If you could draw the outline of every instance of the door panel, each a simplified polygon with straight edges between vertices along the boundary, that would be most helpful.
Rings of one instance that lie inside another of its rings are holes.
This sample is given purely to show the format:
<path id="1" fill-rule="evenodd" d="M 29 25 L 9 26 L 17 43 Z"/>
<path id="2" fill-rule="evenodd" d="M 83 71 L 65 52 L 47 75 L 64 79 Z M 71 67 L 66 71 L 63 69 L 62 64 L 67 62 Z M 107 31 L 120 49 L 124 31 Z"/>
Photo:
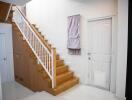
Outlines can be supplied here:
<path id="1" fill-rule="evenodd" d="M 14 79 L 13 63 L 13 57 L 12 42 L 12 28 L 11 24 L 4 24 L 0 23 L 0 66 L 1 78 L 1 82 L 3 83 L 11 81 L 15 80 Z"/>
<path id="2" fill-rule="evenodd" d="M 88 60 L 89 76 L 89 84 L 99 87 L 106 88 L 104 89 L 109 89 L 110 81 L 110 74 L 111 58 L 112 41 L 112 19 L 108 18 L 110 19 L 105 19 L 92 21 L 88 22 L 88 27 L 89 31 L 88 34 L 89 38 L 88 49 Z"/>
<path id="3" fill-rule="evenodd" d="M 0 54 L 0 64 L 1 78 L 2 82 L 6 82 L 7 79 L 8 81 L 8 77 L 9 77 L 6 71 L 7 69 L 7 58 L 6 45 L 6 39 L 7 41 L 6 37 L 7 38 L 5 33 L 1 33 L 0 36 L 0 51 L 1 49 Z"/>

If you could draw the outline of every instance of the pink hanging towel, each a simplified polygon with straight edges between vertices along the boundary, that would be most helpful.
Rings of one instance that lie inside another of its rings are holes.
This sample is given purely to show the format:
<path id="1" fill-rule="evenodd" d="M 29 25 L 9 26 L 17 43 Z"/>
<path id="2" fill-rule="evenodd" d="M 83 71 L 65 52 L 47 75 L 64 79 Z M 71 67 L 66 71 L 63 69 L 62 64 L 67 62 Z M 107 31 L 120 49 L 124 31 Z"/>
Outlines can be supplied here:
<path id="1" fill-rule="evenodd" d="M 80 15 L 72 15 L 74 16 L 69 16 L 68 19 L 68 41 L 67 46 L 69 54 L 76 55 L 80 55 L 81 51 L 80 44 Z"/>

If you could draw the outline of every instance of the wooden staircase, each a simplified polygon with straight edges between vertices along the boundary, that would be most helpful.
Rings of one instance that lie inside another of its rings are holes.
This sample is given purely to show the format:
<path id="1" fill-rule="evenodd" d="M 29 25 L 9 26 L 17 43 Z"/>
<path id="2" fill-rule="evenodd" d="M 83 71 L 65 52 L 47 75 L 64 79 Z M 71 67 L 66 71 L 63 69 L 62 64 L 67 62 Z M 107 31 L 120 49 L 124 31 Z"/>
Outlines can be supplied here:
<path id="1" fill-rule="evenodd" d="M 56 95 L 66 90 L 79 83 L 79 80 L 69 68 L 69 66 L 65 64 L 64 60 L 62 59 L 61 59 L 60 55 L 56 53 L 54 58 L 55 58 L 54 62 L 56 67 L 55 72 L 56 84 L 55 87 L 52 86 L 53 82 L 45 70 L 43 66 L 38 60 L 38 59 L 31 48 L 30 49 L 29 45 L 24 38 L 20 29 L 15 22 L 11 22 L 11 18 L 10 20 L 8 21 L 12 23 L 13 27 L 13 45 L 14 51 L 13 49 L 14 55 L 14 68 L 15 80 L 20 83 L 32 90 L 35 91 L 46 91 L 54 95 Z M 39 38 L 48 50 L 51 51 L 53 47 L 52 46 L 45 37 L 44 37 L 36 26 L 37 25 L 32 24 L 31 25 L 29 21 L 28 22 L 35 33 Z M 10 18 L 12 17 L 12 15 L 13 11 L 11 11 L 9 19 Z M 52 62 L 48 60 L 48 61 L 50 64 L 50 66 Z M 53 73 L 51 69 L 49 73 Z"/>

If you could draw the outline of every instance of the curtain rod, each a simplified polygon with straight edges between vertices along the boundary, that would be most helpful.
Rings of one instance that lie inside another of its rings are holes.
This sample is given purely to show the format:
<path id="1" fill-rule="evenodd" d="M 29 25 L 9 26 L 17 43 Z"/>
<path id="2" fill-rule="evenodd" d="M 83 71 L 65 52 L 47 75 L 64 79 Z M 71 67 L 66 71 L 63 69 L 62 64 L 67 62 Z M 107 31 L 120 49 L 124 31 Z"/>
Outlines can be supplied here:
<path id="1" fill-rule="evenodd" d="M 67 16 L 69 17 L 76 16 L 80 16 L 80 14 L 74 14 L 76 15 Z"/>

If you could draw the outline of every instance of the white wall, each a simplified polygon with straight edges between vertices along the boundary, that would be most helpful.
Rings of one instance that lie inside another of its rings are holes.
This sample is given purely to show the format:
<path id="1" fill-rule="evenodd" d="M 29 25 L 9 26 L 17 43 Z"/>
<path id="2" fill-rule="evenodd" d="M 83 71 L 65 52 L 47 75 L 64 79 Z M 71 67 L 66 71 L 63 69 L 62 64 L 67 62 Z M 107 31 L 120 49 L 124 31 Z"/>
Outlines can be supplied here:
<path id="1" fill-rule="evenodd" d="M 42 32 L 47 38 L 57 49 L 57 51 L 65 61 L 75 73 L 75 74 L 79 76 L 82 83 L 86 83 L 87 73 L 88 69 L 88 63 L 87 52 L 88 54 L 87 47 L 87 41 L 88 37 L 87 36 L 88 30 L 87 23 L 89 19 L 97 18 L 99 17 L 112 16 L 117 14 L 117 0 L 33 0 L 27 4 L 27 15 L 31 22 L 37 24 L 40 29 Z M 82 54 L 79 56 L 68 55 L 67 46 L 67 16 L 70 16 L 75 14 L 81 14 L 81 44 Z"/>
<path id="2" fill-rule="evenodd" d="M 118 51 L 117 58 L 117 75 L 116 90 L 116 95 L 121 98 L 125 98 L 125 93 L 126 77 L 127 61 L 127 50 L 128 34 L 128 0 L 119 0 L 118 3 L 118 48 L 117 53 Z"/>
<path id="3" fill-rule="evenodd" d="M 27 4 L 27 15 L 31 22 L 37 24 L 40 29 L 42 32 L 53 45 L 57 48 L 57 52 L 61 55 L 61 57 L 65 59 L 66 62 L 75 73 L 75 74 L 79 76 L 82 83 L 86 83 L 87 71 L 88 62 L 87 59 L 87 38 L 88 40 L 87 33 L 88 33 L 87 22 L 90 19 L 107 16 L 111 16 L 114 15 L 115 24 L 113 26 L 115 36 L 113 36 L 115 42 L 113 44 L 113 48 L 118 49 L 113 53 L 114 55 L 113 64 L 115 64 L 111 66 L 117 66 L 117 68 L 113 68 L 112 70 L 114 74 L 112 74 L 113 76 L 111 77 L 114 77 L 116 72 L 116 78 L 110 79 L 113 81 L 111 90 L 115 90 L 114 88 L 116 88 L 116 94 L 118 97 L 123 98 L 125 97 L 125 88 L 126 74 L 127 54 L 127 44 L 128 18 L 128 0 L 118 0 L 118 4 L 116 0 L 33 0 Z M 75 14 L 81 14 L 81 46 L 82 52 L 81 56 L 74 56 L 68 55 L 67 50 L 67 16 L 70 16 Z M 116 85 L 113 84 L 115 84 L 114 80 L 116 79 Z M 118 20 L 118 24 L 116 24 L 117 18 Z M 118 42 L 117 44 L 115 43 Z"/>

